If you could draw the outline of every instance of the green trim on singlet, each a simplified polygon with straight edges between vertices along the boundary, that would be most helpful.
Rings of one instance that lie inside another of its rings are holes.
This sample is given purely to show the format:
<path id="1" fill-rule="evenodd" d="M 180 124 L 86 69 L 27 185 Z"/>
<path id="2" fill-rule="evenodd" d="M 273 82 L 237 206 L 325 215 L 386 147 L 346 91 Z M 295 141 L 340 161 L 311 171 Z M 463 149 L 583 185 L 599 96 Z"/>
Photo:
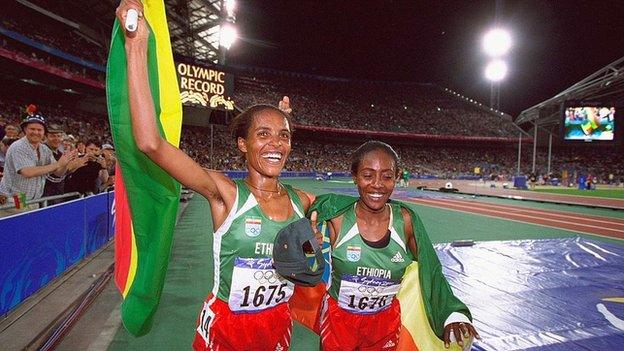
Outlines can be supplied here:
<path id="1" fill-rule="evenodd" d="M 214 254 L 219 258 L 215 262 L 215 280 L 216 285 L 213 291 L 218 298 L 224 301 L 228 301 L 229 297 L 235 258 L 272 258 L 273 244 L 278 231 L 295 220 L 301 218 L 293 208 L 293 215 L 284 221 L 274 221 L 264 214 L 244 180 L 235 180 L 237 191 L 237 202 L 236 210 L 229 214 L 222 226 L 231 223 L 225 233 L 220 233 L 221 228 L 215 232 L 214 244 Z M 282 185 L 287 191 L 290 200 L 301 213 L 305 215 L 302 203 L 299 197 L 292 187 L 288 185 Z M 241 213 L 240 212 L 248 201 L 254 201 L 255 205 Z M 256 235 L 252 229 L 257 229 L 259 220 L 260 232 Z"/>
<path id="2" fill-rule="evenodd" d="M 388 204 L 392 212 L 392 220 L 391 227 L 395 232 L 390 234 L 390 241 L 385 248 L 374 248 L 365 243 L 359 232 L 351 238 L 343 242 L 346 235 L 353 230 L 357 231 L 357 222 L 354 205 L 344 213 L 341 229 L 336 239 L 335 246 L 332 250 L 332 262 L 331 285 L 329 291 L 330 296 L 337 301 L 343 274 L 366 276 L 378 276 L 382 278 L 401 282 L 406 269 L 415 258 L 407 245 L 405 229 L 405 223 L 401 211 L 401 206 L 396 204 Z M 358 255 L 359 259 L 353 261 Z M 398 241 L 402 241 L 402 245 Z"/>

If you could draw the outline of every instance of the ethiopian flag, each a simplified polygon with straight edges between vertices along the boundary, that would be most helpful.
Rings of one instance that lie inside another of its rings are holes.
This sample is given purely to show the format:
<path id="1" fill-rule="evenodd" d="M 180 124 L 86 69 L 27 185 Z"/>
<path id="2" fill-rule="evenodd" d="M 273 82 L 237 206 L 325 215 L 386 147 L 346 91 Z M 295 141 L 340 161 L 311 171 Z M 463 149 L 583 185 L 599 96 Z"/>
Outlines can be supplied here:
<path id="1" fill-rule="evenodd" d="M 137 336 L 146 334 L 151 328 L 152 321 L 160 299 L 172 244 L 172 237 L 179 201 L 180 186 L 177 182 L 137 148 L 132 133 L 128 91 L 124 32 L 117 20 L 113 28 L 110 52 L 107 65 L 106 91 L 110 126 L 116 149 L 118 162 L 115 183 L 115 281 L 124 298 L 121 308 L 122 321 L 127 330 Z M 158 126 L 163 137 L 175 146 L 179 145 L 182 111 L 163 0 L 143 0 L 145 17 L 150 27 L 148 46 L 148 64 L 149 82 Z"/>
<path id="2" fill-rule="evenodd" d="M 402 351 L 432 351 L 436 350 L 455 351 L 470 349 L 470 342 L 465 343 L 463 348 L 453 341 L 450 348 L 446 349 L 442 340 L 445 320 L 454 312 L 460 313 L 472 320 L 469 310 L 453 293 L 447 281 L 442 272 L 442 267 L 422 222 L 418 215 L 408 207 L 404 206 L 410 212 L 418 249 L 417 259 L 408 267 L 401 283 L 401 287 L 397 297 L 401 306 L 401 317 L 402 327 L 397 350 Z M 320 229 L 325 235 L 325 242 L 329 233 L 324 222 L 341 214 L 354 205 L 358 198 L 339 194 L 326 194 L 317 197 L 308 213 L 317 211 Z M 297 290 L 290 302 L 293 317 L 318 333 L 318 313 L 313 317 L 309 311 L 318 311 L 320 303 L 319 292 L 309 288 Z M 301 296 L 297 298 L 297 291 Z"/>

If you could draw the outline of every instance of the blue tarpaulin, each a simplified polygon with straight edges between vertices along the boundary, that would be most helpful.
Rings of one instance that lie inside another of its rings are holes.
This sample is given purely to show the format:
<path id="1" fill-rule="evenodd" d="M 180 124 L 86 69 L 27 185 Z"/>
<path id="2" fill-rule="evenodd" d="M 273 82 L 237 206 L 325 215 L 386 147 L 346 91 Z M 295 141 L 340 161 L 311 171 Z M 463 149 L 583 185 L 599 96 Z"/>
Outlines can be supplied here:
<path id="1" fill-rule="evenodd" d="M 624 350 L 624 246 L 579 238 L 480 242 L 471 247 L 453 247 L 448 244 L 437 245 L 436 249 L 444 267 L 444 272 L 456 293 L 470 308 L 482 340 L 473 345 L 473 350 Z"/>

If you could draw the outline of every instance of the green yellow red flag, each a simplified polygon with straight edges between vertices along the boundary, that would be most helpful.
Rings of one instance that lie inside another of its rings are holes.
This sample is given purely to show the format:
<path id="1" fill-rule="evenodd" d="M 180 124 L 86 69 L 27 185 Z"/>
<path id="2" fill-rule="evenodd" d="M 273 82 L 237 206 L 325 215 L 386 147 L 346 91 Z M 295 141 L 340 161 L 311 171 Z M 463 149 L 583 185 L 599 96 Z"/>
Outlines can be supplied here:
<path id="1" fill-rule="evenodd" d="M 117 20 L 113 28 L 111 46 L 107 64 L 106 91 L 110 126 L 117 153 L 118 162 L 115 183 L 115 281 L 124 298 L 121 308 L 122 321 L 127 330 L 136 336 L 148 333 L 160 299 L 172 244 L 172 237 L 179 202 L 180 184 L 176 181 L 137 148 L 132 132 L 128 91 L 124 31 Z M 182 110 L 163 0 L 143 0 L 145 18 L 150 28 L 148 43 L 148 65 L 149 83 L 156 113 L 156 121 L 162 136 L 175 146 L 179 145 L 182 116 Z"/>

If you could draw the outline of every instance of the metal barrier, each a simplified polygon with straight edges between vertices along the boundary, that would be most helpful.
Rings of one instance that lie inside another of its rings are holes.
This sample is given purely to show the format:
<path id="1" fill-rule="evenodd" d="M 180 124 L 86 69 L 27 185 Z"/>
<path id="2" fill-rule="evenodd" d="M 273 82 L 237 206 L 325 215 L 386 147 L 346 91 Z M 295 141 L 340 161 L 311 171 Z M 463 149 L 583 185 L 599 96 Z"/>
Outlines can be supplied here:
<path id="1" fill-rule="evenodd" d="M 82 197 L 53 206 L 0 218 L 0 292 L 0 316 L 7 313 L 20 303 L 71 267 L 100 248 L 112 239 L 114 230 L 114 192 L 106 192 L 97 195 Z M 49 199 L 38 199 L 38 202 L 44 202 Z"/>
<path id="2" fill-rule="evenodd" d="M 48 201 L 58 200 L 60 199 L 81 198 L 85 196 L 78 192 L 71 192 L 65 194 L 59 195 L 55 195 L 32 200 L 27 200 L 25 205 L 38 204 L 42 204 L 41 208 L 48 206 Z M 0 206 L 0 210 L 10 209 L 15 207 L 15 205 L 11 203 L 12 204 L 7 204 Z"/>

